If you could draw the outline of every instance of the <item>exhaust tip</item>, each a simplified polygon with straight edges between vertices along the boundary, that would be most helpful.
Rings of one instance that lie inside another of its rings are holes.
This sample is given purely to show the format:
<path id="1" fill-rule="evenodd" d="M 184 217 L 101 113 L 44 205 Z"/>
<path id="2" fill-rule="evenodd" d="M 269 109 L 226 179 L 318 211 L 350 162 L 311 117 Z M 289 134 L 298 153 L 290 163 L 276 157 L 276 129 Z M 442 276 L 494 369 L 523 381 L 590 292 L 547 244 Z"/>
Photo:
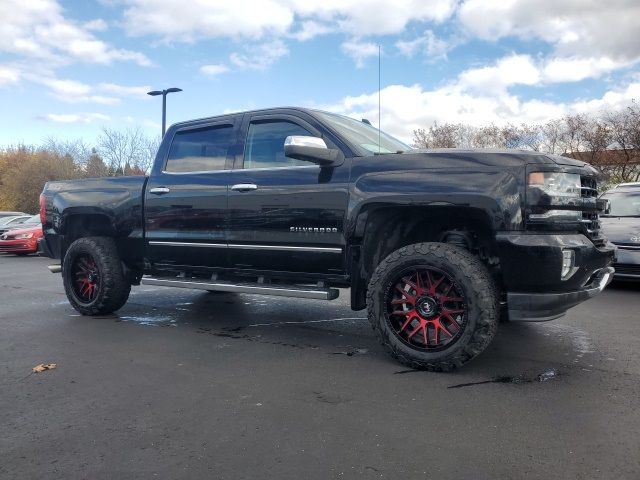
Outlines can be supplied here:
<path id="1" fill-rule="evenodd" d="M 61 269 L 61 265 L 50 265 L 47 267 L 51 273 L 61 273 L 62 267 Z"/>

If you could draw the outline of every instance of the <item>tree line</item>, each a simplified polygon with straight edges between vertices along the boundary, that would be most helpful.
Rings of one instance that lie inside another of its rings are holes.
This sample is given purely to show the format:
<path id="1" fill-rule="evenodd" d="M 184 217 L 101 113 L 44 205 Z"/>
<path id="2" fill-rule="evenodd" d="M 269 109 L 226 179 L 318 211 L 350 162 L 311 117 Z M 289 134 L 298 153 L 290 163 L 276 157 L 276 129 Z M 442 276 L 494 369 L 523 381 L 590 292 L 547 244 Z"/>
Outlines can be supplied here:
<path id="1" fill-rule="evenodd" d="M 633 100 L 626 108 L 602 110 L 596 114 L 573 114 L 541 124 L 528 124 L 497 126 L 492 124 L 478 127 L 457 123 L 435 123 L 427 129 L 414 129 L 413 142 L 416 148 L 503 148 L 522 149 L 571 157 L 588 162 L 600 170 L 609 184 L 640 181 L 640 105 Z"/>
<path id="2" fill-rule="evenodd" d="M 459 123 L 436 123 L 425 129 L 418 129 L 413 132 L 413 145 L 418 148 L 515 148 L 568 156 L 586 161 L 600 169 L 609 184 L 634 181 L 640 181 L 640 105 L 634 101 L 625 108 L 604 110 L 596 114 L 573 114 L 541 124 L 471 126 Z M 45 182 L 55 180 L 126 175 L 144 175 L 151 169 L 161 138 L 146 136 L 139 128 L 123 130 L 104 128 L 93 146 L 80 139 L 64 141 L 49 137 L 40 145 L 16 145 L 0 149 L 0 210 L 37 211 L 38 198 Z"/>
<path id="3" fill-rule="evenodd" d="M 44 140 L 41 145 L 13 145 L 0 150 L 0 210 L 22 211 L 32 213 L 37 212 L 39 195 L 46 181 L 128 175 L 144 175 L 151 169 L 161 138 L 147 136 L 139 128 L 123 130 L 104 128 L 93 146 L 81 139 L 71 140 L 61 140 L 51 137 Z"/>

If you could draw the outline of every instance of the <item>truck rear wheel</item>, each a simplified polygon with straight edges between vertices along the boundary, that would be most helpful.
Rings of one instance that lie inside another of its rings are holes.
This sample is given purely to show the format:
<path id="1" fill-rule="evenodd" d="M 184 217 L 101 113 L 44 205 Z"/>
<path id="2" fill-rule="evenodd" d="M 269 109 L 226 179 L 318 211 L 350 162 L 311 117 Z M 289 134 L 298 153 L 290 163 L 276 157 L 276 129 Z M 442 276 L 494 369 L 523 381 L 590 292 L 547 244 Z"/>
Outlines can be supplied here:
<path id="1" fill-rule="evenodd" d="M 103 315 L 111 313 L 122 307 L 127 301 L 131 287 L 124 273 L 114 240 L 107 237 L 85 237 L 74 241 L 66 252 L 62 266 L 62 274 L 66 294 L 72 306 L 83 315 Z"/>
<path id="2" fill-rule="evenodd" d="M 449 371 L 466 363 L 486 349 L 495 335 L 499 320 L 498 297 L 493 279 L 486 268 L 479 259 L 460 247 L 438 243 L 421 243 L 403 247 L 389 255 L 378 265 L 369 283 L 367 295 L 368 317 L 382 344 L 395 359 L 412 368 L 439 371 Z"/>

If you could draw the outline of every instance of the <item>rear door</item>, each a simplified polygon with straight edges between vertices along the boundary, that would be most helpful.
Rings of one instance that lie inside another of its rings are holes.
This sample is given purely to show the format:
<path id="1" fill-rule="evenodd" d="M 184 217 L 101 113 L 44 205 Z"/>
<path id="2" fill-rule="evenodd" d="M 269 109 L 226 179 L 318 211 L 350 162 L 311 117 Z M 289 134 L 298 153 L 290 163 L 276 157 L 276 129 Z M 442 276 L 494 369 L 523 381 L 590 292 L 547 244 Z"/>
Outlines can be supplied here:
<path id="1" fill-rule="evenodd" d="M 234 168 L 229 174 L 229 190 L 228 194 L 229 224 L 228 233 L 230 264 L 233 268 L 242 269 L 333 274 L 342 274 L 345 269 L 345 253 L 344 224 L 348 201 L 349 159 L 339 166 L 332 168 L 323 168 L 311 163 L 284 157 L 284 140 L 289 135 L 307 135 L 321 137 L 321 133 L 302 116 L 283 114 L 274 115 L 248 114 L 244 117 L 241 135 L 245 139 L 244 152 L 237 157 Z"/>
<path id="2" fill-rule="evenodd" d="M 237 142 L 238 128 L 240 123 L 236 117 L 230 117 L 215 122 L 180 128 L 172 133 L 173 137 L 164 162 L 161 168 L 156 167 L 148 182 L 145 197 L 145 221 L 147 246 L 150 260 L 157 265 L 178 265 L 198 267 L 226 267 L 228 263 L 225 225 L 226 221 L 228 170 L 233 161 L 232 148 Z"/>

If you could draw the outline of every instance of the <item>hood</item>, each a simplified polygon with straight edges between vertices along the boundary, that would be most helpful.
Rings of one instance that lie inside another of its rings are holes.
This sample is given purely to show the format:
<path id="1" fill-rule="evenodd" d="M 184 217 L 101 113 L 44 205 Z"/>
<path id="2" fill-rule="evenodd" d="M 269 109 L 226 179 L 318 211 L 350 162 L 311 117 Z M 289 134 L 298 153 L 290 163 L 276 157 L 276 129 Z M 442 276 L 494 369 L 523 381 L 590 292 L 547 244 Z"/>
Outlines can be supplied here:
<path id="1" fill-rule="evenodd" d="M 43 232 L 42 231 L 42 225 L 36 225 L 26 228 L 18 228 L 7 231 L 2 235 L 11 236 L 28 233 L 33 233 L 37 236 L 42 236 Z"/>
<path id="2" fill-rule="evenodd" d="M 612 243 L 622 245 L 636 245 L 640 247 L 640 217 L 605 217 L 601 216 L 600 221 L 602 225 L 602 230 L 605 235 Z"/>
<path id="3" fill-rule="evenodd" d="M 392 158 L 394 165 L 406 166 L 410 168 L 418 168 L 426 166 L 464 168 L 470 165 L 507 167 L 521 167 L 531 163 L 538 164 L 553 163 L 548 156 L 539 152 L 505 149 L 446 149 L 414 149 L 403 153 L 393 154 L 384 154 L 380 156 L 383 160 Z"/>
<path id="4" fill-rule="evenodd" d="M 565 166 L 584 167 L 590 164 L 588 162 L 572 158 L 553 154 L 549 154 L 548 157 L 550 159 L 556 164 Z"/>

